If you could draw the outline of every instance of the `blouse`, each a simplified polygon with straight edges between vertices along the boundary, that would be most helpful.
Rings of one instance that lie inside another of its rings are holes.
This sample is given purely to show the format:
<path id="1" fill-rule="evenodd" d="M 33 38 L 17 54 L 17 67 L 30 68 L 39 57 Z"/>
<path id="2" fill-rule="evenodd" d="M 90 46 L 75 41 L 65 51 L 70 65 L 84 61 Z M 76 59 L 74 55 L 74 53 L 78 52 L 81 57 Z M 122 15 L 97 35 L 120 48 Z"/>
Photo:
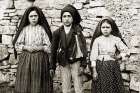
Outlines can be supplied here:
<path id="1" fill-rule="evenodd" d="M 90 60 L 95 62 L 97 59 L 106 61 L 107 60 L 116 60 L 112 57 L 110 56 L 114 56 L 117 48 L 120 52 L 120 54 L 122 57 L 125 56 L 126 51 L 127 53 L 128 48 L 121 40 L 120 38 L 115 36 L 111 35 L 108 37 L 106 37 L 102 35 L 103 36 L 98 36 L 100 37 L 96 38 L 93 44 L 91 53 L 90 58 Z"/>
<path id="2" fill-rule="evenodd" d="M 49 40 L 49 38 L 46 32 L 45 33 L 45 29 L 41 26 L 39 25 L 33 26 L 29 25 L 25 27 L 24 27 L 19 36 L 15 45 L 15 47 L 18 53 L 22 52 L 23 48 L 23 46 L 27 45 L 28 46 L 42 46 L 44 47 L 44 51 L 50 53 L 51 44 Z"/>

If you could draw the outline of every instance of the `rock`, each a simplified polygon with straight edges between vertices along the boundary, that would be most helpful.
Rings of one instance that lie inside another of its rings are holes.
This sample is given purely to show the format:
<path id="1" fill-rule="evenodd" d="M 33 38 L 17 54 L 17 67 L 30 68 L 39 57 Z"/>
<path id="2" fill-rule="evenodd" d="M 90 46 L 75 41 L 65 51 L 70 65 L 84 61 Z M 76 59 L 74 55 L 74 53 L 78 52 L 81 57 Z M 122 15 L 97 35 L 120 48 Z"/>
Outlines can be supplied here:
<path id="1" fill-rule="evenodd" d="M 1 19 L 3 20 L 10 20 L 11 19 L 10 16 L 6 16 Z M 8 15 L 9 15 L 9 14 L 8 13 Z"/>
<path id="2" fill-rule="evenodd" d="M 7 66 L 0 66 L 0 70 L 5 69 L 11 68 L 10 67 L 10 65 L 5 65 Z"/>
<path id="3" fill-rule="evenodd" d="M 61 9 L 66 5 L 69 4 L 71 4 L 75 1 L 73 0 L 52 0 L 54 1 L 54 5 L 56 5 L 53 7 L 62 6 Z"/>
<path id="4" fill-rule="evenodd" d="M 54 7 L 54 0 L 50 0 L 48 3 L 48 0 L 35 0 L 34 5 L 39 7 L 42 8 L 50 9 Z"/>
<path id="5" fill-rule="evenodd" d="M 86 41 L 87 50 L 90 51 L 91 39 L 92 38 L 87 38 Z"/>
<path id="6" fill-rule="evenodd" d="M 140 3 L 132 3 L 129 7 L 132 9 L 139 9 L 140 7 Z"/>
<path id="7" fill-rule="evenodd" d="M 52 25 L 55 26 L 56 26 L 60 27 L 62 24 L 58 22 L 52 22 Z"/>
<path id="8" fill-rule="evenodd" d="M 60 14 L 61 10 L 57 10 L 54 9 L 50 10 L 46 10 L 45 14 L 46 12 L 45 16 L 47 16 L 51 18 L 60 18 Z"/>
<path id="9" fill-rule="evenodd" d="M 17 59 L 15 59 L 15 55 L 14 54 L 10 54 L 9 63 L 13 65 L 11 67 L 12 69 L 15 65 L 16 64 L 18 63 Z"/>
<path id="10" fill-rule="evenodd" d="M 88 3 L 90 1 L 88 0 L 77 0 L 77 2 L 84 3 Z"/>
<path id="11" fill-rule="evenodd" d="M 16 13 L 16 9 L 5 9 L 5 12 L 3 13 L 9 13 L 7 14 L 12 13 Z"/>
<path id="12" fill-rule="evenodd" d="M 0 45 L 0 61 L 1 61 L 6 58 L 7 58 L 9 54 L 6 46 L 2 45 Z"/>
<path id="13" fill-rule="evenodd" d="M 23 14 L 24 14 L 25 10 L 21 9 L 17 9 L 17 13 L 20 18 Z"/>
<path id="14" fill-rule="evenodd" d="M 33 5 L 33 3 L 26 0 L 15 0 L 14 4 L 15 2 L 15 8 L 18 9 L 27 9 L 25 8 L 29 7 Z"/>
<path id="15" fill-rule="evenodd" d="M 87 9 L 81 9 L 77 11 L 80 13 L 80 14 L 83 20 L 87 19 L 88 13 L 87 14 Z"/>
<path id="16" fill-rule="evenodd" d="M 140 91 L 140 75 L 139 77 L 136 73 L 135 75 L 132 75 L 131 78 L 130 85 L 130 89 L 137 91 Z"/>
<path id="17" fill-rule="evenodd" d="M 132 47 L 140 47 L 140 36 L 134 36 L 131 38 L 131 42 L 130 42 Z"/>
<path id="18" fill-rule="evenodd" d="M 9 25 L 10 24 L 10 20 L 1 20 L 1 24 L 5 26 L 5 25 Z"/>
<path id="19" fill-rule="evenodd" d="M 18 65 L 14 65 L 16 64 L 10 66 L 12 67 L 10 68 L 14 69 L 18 67 Z"/>
<path id="20" fill-rule="evenodd" d="M 120 73 L 122 74 L 122 78 L 126 81 L 130 81 L 130 78 L 129 73 Z"/>
<path id="21" fill-rule="evenodd" d="M 13 37 L 11 36 L 13 35 L 2 35 L 2 44 L 12 44 Z"/>
<path id="22" fill-rule="evenodd" d="M 92 37 L 94 32 L 94 30 L 90 29 L 86 29 L 86 28 L 82 31 L 84 32 L 88 32 L 89 33 L 89 37 Z"/>
<path id="23" fill-rule="evenodd" d="M 126 66 L 124 62 L 120 64 L 120 70 L 123 71 L 125 70 Z"/>
<path id="24" fill-rule="evenodd" d="M 130 52 L 131 54 L 140 54 L 140 49 L 138 48 L 133 47 L 130 49 Z M 132 57 L 135 57 L 133 56 L 131 57 L 131 59 L 138 60 L 133 58 Z M 133 46 L 139 46 L 139 44 Z M 136 58 L 136 57 L 135 58 Z"/>
<path id="25" fill-rule="evenodd" d="M 135 73 L 140 73 L 140 65 L 138 65 L 133 63 L 131 64 L 126 64 L 126 71 L 129 71 Z"/>
<path id="26" fill-rule="evenodd" d="M 8 26 L 3 26 L 3 30 L 2 34 L 9 34 L 7 35 L 3 35 L 3 38 L 6 39 L 7 38 L 8 40 L 8 37 L 10 41 L 12 38 L 10 40 L 10 37 L 13 37 L 11 35 L 15 34 L 16 28 L 16 26 L 6 25 Z M 16 23 L 17 25 L 17 22 Z M 5 42 L 4 41 L 4 43 L 5 43 Z"/>
<path id="27" fill-rule="evenodd" d="M 55 31 L 57 31 L 55 30 L 59 28 L 59 26 L 56 26 L 52 25 L 51 28 L 52 33 Z"/>
<path id="28" fill-rule="evenodd" d="M 17 71 L 17 69 L 9 69 L 11 73 L 16 73 Z"/>
<path id="29" fill-rule="evenodd" d="M 82 32 L 84 36 L 85 37 L 87 38 L 90 37 L 90 33 L 85 31 Z"/>
<path id="30" fill-rule="evenodd" d="M 7 3 L 6 8 L 9 9 L 14 9 L 15 8 L 14 4 L 14 0 L 6 0 Z"/>
<path id="31" fill-rule="evenodd" d="M 104 7 L 105 5 L 106 4 L 102 1 L 93 1 L 91 0 L 90 2 L 90 6 L 91 8 L 96 7 Z"/>
<path id="32" fill-rule="evenodd" d="M 84 83 L 83 86 L 84 89 L 91 90 L 92 85 L 91 87 L 92 80 L 89 81 Z"/>
<path id="33" fill-rule="evenodd" d="M 104 8 L 106 7 L 94 7 L 96 8 L 92 8 L 88 9 L 88 13 L 96 16 L 111 16 L 112 15 L 110 11 L 106 9 Z M 99 11 L 100 11 L 100 12 L 99 13 Z"/>
<path id="34" fill-rule="evenodd" d="M 9 82 L 9 80 L 7 76 L 5 75 L 0 71 L 0 78 L 1 76 L 0 80 L 0 84 L 4 83 Z"/>
<path id="35" fill-rule="evenodd" d="M 124 81 L 123 83 L 125 87 L 125 88 L 129 88 L 130 82 L 131 81 L 128 82 Z"/>
<path id="36" fill-rule="evenodd" d="M 96 25 L 88 23 L 82 21 L 81 24 L 84 28 L 89 29 L 94 29 L 94 26 Z"/>
<path id="37" fill-rule="evenodd" d="M 83 8 L 83 3 L 75 3 L 74 6 L 75 8 L 80 10 L 81 9 Z"/>
<path id="38" fill-rule="evenodd" d="M 140 64 L 140 61 L 139 61 L 140 60 L 140 55 L 136 52 L 136 50 L 132 52 L 129 53 L 132 55 L 130 56 L 129 61 L 130 61 L 130 64 L 136 64 L 136 65 L 139 65 Z M 138 50 L 138 49 L 137 49 Z M 138 51 L 139 52 L 139 51 Z"/>

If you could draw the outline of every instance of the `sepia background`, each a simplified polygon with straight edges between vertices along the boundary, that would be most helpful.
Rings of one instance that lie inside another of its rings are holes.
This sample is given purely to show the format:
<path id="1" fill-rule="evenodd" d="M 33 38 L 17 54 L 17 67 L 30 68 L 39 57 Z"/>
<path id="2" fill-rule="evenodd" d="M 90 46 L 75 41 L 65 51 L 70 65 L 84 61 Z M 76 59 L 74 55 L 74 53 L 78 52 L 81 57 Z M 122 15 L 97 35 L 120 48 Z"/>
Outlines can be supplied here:
<path id="1" fill-rule="evenodd" d="M 0 93 L 13 93 L 12 91 L 14 87 L 15 75 L 16 75 L 17 61 L 14 57 L 14 50 L 12 45 L 12 41 L 16 32 L 16 29 L 24 12 L 27 7 L 34 5 L 39 6 L 43 11 L 48 21 L 51 28 L 52 32 L 56 30 L 57 28 L 61 26 L 60 17 L 60 13 L 62 8 L 67 4 L 71 4 L 75 6 L 78 10 L 79 11 L 82 18 L 82 20 L 81 24 L 84 28 L 83 33 L 86 39 L 87 43 L 87 47 L 89 51 L 89 48 L 90 42 L 96 26 L 100 19 L 104 16 L 111 16 L 115 21 L 119 27 L 124 39 L 129 47 L 129 52 L 130 50 L 131 55 L 128 61 L 120 63 L 120 67 L 122 72 L 122 76 L 124 81 L 125 88 L 127 91 L 131 91 L 131 93 L 139 93 L 140 89 L 140 0 L 0 0 Z M 56 74 L 54 80 L 54 87 L 55 93 L 61 93 L 61 79 L 60 81 L 61 75 L 60 76 L 61 71 L 61 67 L 57 66 Z M 90 93 L 91 86 L 91 81 L 84 83 L 84 88 L 87 93 Z"/>

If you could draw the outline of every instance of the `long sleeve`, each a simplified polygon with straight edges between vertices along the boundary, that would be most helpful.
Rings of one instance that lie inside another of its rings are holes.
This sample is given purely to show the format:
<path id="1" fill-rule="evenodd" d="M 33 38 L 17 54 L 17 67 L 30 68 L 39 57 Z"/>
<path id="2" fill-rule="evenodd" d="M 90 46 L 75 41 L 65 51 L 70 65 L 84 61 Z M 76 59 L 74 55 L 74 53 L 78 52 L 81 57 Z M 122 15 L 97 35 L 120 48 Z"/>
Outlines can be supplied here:
<path id="1" fill-rule="evenodd" d="M 81 48 L 83 53 L 83 57 L 87 57 L 88 55 L 87 50 L 86 41 L 84 36 L 82 32 L 83 31 L 79 31 L 80 34 L 78 36 L 78 40 L 82 43 L 78 43 L 81 45 L 79 46 L 83 48 Z"/>
<path id="2" fill-rule="evenodd" d="M 120 55 L 123 57 L 127 55 L 128 53 L 128 47 L 122 42 L 120 38 L 117 38 L 117 42 L 116 45 L 119 51 L 120 51 Z"/>
<path id="3" fill-rule="evenodd" d="M 25 35 L 26 35 L 24 30 L 22 31 L 21 32 L 15 44 L 15 48 L 18 54 L 22 52 L 23 48 L 23 47 L 25 44 Z"/>
<path id="4" fill-rule="evenodd" d="M 43 32 L 42 35 L 43 33 L 42 40 L 43 38 L 43 43 L 44 51 L 48 53 L 51 53 L 51 44 L 48 36 L 47 33 L 46 34 L 44 30 Z"/>
<path id="5" fill-rule="evenodd" d="M 80 26 L 77 32 L 78 33 L 77 36 L 77 41 L 79 41 L 79 46 L 82 53 L 83 61 L 81 62 L 81 66 L 85 68 L 87 65 L 87 55 L 88 57 L 87 50 L 86 41 L 84 36 L 82 32 L 82 28 Z"/>
<path id="6" fill-rule="evenodd" d="M 93 66 L 97 64 L 93 62 L 96 62 L 96 60 L 99 54 L 98 52 L 99 52 L 98 48 L 99 49 L 98 43 L 96 38 L 94 42 L 93 43 L 93 44 L 90 56 L 91 64 Z"/>
<path id="7" fill-rule="evenodd" d="M 53 35 L 52 41 L 51 52 L 51 58 L 50 65 L 50 69 L 55 69 L 56 67 L 56 61 L 57 51 L 59 43 L 59 32 L 58 34 L 59 31 L 58 30 L 54 32 Z"/>

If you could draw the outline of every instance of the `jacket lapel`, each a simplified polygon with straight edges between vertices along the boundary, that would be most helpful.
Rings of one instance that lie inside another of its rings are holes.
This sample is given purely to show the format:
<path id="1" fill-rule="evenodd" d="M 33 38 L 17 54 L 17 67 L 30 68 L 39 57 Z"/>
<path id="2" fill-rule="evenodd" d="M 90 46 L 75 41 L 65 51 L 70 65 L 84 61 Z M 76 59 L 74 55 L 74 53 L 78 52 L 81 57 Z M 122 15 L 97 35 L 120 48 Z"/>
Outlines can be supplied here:
<path id="1" fill-rule="evenodd" d="M 63 48 L 67 48 L 68 47 L 70 43 L 72 38 L 73 38 L 74 33 L 74 29 L 73 26 L 72 26 L 68 35 L 67 34 L 67 38 L 66 39 L 66 34 L 64 30 L 64 26 L 63 25 L 60 31 L 60 35 L 61 41 Z"/>
<path id="2" fill-rule="evenodd" d="M 61 40 L 60 38 L 62 46 L 64 48 L 66 48 L 66 36 L 64 31 L 64 27 L 62 27 L 60 32 L 60 36 Z"/>
<path id="3" fill-rule="evenodd" d="M 73 34 L 74 31 L 73 26 L 72 26 L 68 35 L 67 40 L 67 45 L 68 47 L 70 43 L 72 38 L 73 38 L 74 32 Z"/>

